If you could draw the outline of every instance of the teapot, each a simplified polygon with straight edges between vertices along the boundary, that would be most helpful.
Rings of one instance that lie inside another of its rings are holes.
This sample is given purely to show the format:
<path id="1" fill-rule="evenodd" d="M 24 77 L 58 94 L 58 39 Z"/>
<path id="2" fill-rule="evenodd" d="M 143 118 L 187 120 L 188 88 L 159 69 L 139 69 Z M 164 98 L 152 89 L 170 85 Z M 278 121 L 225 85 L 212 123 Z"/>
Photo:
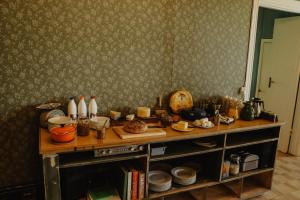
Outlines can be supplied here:
<path id="1" fill-rule="evenodd" d="M 264 102 L 259 98 L 254 98 L 252 99 L 254 111 L 254 116 L 255 118 L 259 118 L 261 113 L 264 109 Z"/>

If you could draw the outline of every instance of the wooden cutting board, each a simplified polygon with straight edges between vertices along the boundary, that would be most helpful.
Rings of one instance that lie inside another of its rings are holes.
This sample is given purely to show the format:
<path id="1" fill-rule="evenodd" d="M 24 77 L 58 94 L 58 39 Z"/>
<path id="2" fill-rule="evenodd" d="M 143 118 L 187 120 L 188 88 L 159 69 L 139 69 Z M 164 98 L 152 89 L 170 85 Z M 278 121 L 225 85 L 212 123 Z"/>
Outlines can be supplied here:
<path id="1" fill-rule="evenodd" d="M 137 134 L 127 133 L 129 132 L 124 131 L 122 127 L 114 127 L 113 129 L 116 134 L 122 139 L 127 139 L 142 138 L 149 137 L 164 136 L 166 135 L 166 131 L 165 131 L 160 128 L 148 128 L 148 130 L 147 131 L 143 133 Z"/>

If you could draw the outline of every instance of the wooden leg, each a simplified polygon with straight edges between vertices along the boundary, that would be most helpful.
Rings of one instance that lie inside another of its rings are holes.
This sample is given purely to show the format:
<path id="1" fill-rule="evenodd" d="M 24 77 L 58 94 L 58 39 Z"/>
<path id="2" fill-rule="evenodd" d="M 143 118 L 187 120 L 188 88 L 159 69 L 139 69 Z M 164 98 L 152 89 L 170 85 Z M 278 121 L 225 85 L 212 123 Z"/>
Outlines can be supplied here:
<path id="1" fill-rule="evenodd" d="M 59 162 L 58 155 L 54 154 L 55 155 L 44 155 L 43 158 L 43 170 L 44 180 L 45 196 L 45 200 L 53 200 L 53 199 L 57 200 L 61 200 L 61 194 L 60 181 L 59 166 Z"/>

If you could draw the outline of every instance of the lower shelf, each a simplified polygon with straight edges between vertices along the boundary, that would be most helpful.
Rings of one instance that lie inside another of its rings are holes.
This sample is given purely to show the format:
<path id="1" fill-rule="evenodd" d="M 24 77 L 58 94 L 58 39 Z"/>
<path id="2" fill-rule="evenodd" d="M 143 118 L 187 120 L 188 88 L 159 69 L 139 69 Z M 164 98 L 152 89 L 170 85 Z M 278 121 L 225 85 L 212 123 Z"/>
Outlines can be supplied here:
<path id="1" fill-rule="evenodd" d="M 209 180 L 205 180 L 198 182 L 192 185 L 186 186 L 173 187 L 169 190 L 164 192 L 153 192 L 149 194 L 149 199 L 154 199 L 166 196 L 170 196 L 171 195 L 180 193 L 201 188 L 213 186 L 219 183 L 220 182 Z"/>
<path id="2" fill-rule="evenodd" d="M 237 180 L 243 178 L 244 178 L 258 174 L 262 174 L 262 173 L 274 171 L 274 168 L 265 168 L 261 169 L 258 169 L 252 170 L 245 172 L 241 172 L 239 175 L 235 176 L 231 176 L 227 178 L 223 178 L 222 181 L 223 183 L 228 182 L 235 180 Z"/>
<path id="3" fill-rule="evenodd" d="M 246 182 L 245 180 L 243 187 L 243 191 L 241 195 L 241 199 L 249 199 L 263 195 L 265 193 L 271 189 L 269 189 L 263 186 L 258 184 L 257 181 L 251 180 L 247 180 Z"/>
<path id="4" fill-rule="evenodd" d="M 195 190 L 190 192 L 191 196 L 193 196 L 195 200 L 238 200 L 239 198 L 233 192 L 223 185 L 216 185 L 216 186 L 205 188 L 207 189 Z"/>
<path id="5" fill-rule="evenodd" d="M 164 198 L 164 200 L 197 200 L 188 192 L 184 193 L 181 193 L 174 195 L 169 196 Z M 162 199 L 158 199 L 156 200 L 160 200 Z"/>
<path id="6" fill-rule="evenodd" d="M 173 195 L 168 196 L 162 199 L 167 200 L 239 200 L 239 198 L 237 196 L 224 186 L 222 185 L 216 185 L 218 186 L 214 186 L 206 188 L 194 190 L 189 192 L 181 193 Z M 163 198 L 158 198 L 154 200 L 160 200 Z"/>
<path id="7" fill-rule="evenodd" d="M 154 193 L 150 194 L 149 199 L 154 199 L 187 200 L 228 200 L 251 199 L 262 195 L 266 192 L 270 190 L 271 184 L 272 171 L 268 171 L 261 174 L 258 174 L 240 179 L 228 182 L 222 183 L 210 181 L 199 183 L 194 184 L 189 186 L 174 187 L 168 191 L 159 193 Z"/>

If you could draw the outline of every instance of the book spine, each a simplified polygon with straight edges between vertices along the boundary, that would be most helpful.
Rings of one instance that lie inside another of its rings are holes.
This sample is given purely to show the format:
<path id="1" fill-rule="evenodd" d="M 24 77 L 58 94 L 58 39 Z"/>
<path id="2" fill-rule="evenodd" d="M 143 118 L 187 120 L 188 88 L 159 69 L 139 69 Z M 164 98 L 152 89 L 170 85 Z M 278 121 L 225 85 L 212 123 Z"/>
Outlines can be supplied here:
<path id="1" fill-rule="evenodd" d="M 132 172 L 130 171 L 128 172 L 128 176 L 127 191 L 127 200 L 131 200 L 131 191 L 132 187 L 131 189 L 132 185 Z"/>
<path id="2" fill-rule="evenodd" d="M 127 196 L 128 184 L 128 172 L 127 168 L 122 165 L 119 166 L 120 170 L 120 171 L 124 179 L 123 182 L 119 183 L 120 182 L 117 178 L 116 183 L 117 183 L 121 184 L 119 185 L 119 189 L 121 192 L 122 200 L 127 200 Z"/>
<path id="3" fill-rule="evenodd" d="M 138 190 L 138 173 L 139 175 L 138 171 L 134 170 L 132 172 L 132 187 L 131 192 L 132 192 L 131 196 L 131 200 L 137 200 Z"/>
<path id="4" fill-rule="evenodd" d="M 145 173 L 141 171 L 139 173 L 139 178 L 138 193 L 138 199 L 141 200 L 144 198 L 145 188 Z"/>

